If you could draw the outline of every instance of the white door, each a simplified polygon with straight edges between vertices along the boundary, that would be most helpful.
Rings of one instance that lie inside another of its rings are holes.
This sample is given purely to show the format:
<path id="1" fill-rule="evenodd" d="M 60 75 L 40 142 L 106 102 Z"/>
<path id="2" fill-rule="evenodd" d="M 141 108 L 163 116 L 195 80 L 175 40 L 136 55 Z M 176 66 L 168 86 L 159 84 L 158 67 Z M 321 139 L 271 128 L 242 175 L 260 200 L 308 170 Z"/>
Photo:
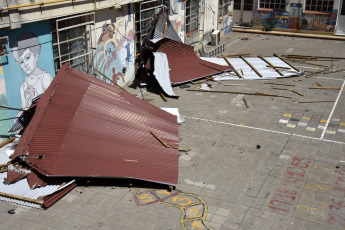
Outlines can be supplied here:
<path id="1" fill-rule="evenodd" d="M 336 35 L 345 35 L 345 0 L 340 0 L 338 12 L 338 14 L 336 26 Z"/>

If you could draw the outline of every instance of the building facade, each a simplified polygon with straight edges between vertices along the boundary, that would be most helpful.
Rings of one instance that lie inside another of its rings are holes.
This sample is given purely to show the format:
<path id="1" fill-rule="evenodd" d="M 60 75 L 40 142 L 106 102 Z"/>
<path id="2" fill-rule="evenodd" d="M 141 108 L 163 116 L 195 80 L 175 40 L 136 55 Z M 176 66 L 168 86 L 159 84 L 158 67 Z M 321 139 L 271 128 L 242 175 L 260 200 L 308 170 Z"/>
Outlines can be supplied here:
<path id="1" fill-rule="evenodd" d="M 121 0 L 4 0 L 0 2 L 0 105 L 14 108 L 25 109 L 29 108 L 33 99 L 44 92 L 62 65 L 67 62 L 75 68 L 82 70 L 110 83 L 114 82 L 121 86 L 128 84 L 134 79 L 136 70 L 135 65 L 135 60 L 143 39 L 151 27 L 151 22 L 154 15 L 164 8 L 169 16 L 169 20 L 183 42 L 192 45 L 198 50 L 204 35 L 219 29 L 223 35 L 229 32 L 230 14 L 230 0 L 183 0 L 151 0 L 143 1 Z M 22 113 L 17 110 L 0 109 L 0 135 L 6 135 L 13 124 L 15 118 Z"/>
<path id="2" fill-rule="evenodd" d="M 250 26 L 257 29 L 272 30 L 318 34 L 339 35 L 345 35 L 345 7 L 344 0 L 234 0 L 234 4 L 232 10 L 235 24 Z"/>

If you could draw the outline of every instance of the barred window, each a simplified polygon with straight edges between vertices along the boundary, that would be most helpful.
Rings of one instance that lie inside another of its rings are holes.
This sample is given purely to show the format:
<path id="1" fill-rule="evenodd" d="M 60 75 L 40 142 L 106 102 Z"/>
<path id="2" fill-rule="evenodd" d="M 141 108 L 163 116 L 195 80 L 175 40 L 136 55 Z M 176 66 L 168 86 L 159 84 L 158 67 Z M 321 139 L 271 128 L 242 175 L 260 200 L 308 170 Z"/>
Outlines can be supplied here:
<path id="1" fill-rule="evenodd" d="M 244 0 L 243 10 L 246 11 L 252 11 L 253 9 L 253 0 Z M 232 9 L 237 10 L 241 10 L 241 0 L 234 0 L 234 8 Z"/>
<path id="2" fill-rule="evenodd" d="M 218 12 L 218 16 L 221 16 L 227 14 L 229 10 L 229 5 L 230 7 L 231 1 L 229 0 L 219 0 Z"/>
<path id="3" fill-rule="evenodd" d="M 196 32 L 198 29 L 199 8 L 199 0 L 187 0 L 186 3 L 186 33 L 189 34 L 189 33 Z"/>
<path id="4" fill-rule="evenodd" d="M 332 12 L 333 10 L 334 0 L 306 0 L 305 9 L 307 11 L 311 11 L 328 12 Z"/>
<path id="5" fill-rule="evenodd" d="M 285 10 L 285 0 L 260 0 L 260 8 L 268 9 L 281 10 Z"/>

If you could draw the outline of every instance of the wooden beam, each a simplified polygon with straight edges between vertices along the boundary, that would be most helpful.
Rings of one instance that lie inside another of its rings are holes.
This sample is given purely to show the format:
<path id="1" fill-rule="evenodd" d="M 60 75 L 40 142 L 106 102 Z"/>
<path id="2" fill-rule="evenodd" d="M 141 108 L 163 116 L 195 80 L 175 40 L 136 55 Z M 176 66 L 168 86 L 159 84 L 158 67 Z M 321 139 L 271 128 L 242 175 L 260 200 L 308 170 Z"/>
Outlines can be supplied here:
<path id="1" fill-rule="evenodd" d="M 342 88 L 340 87 L 324 87 L 318 86 L 320 87 L 315 87 L 311 86 L 311 87 L 308 88 L 311 89 L 330 89 L 339 90 Z"/>
<path id="2" fill-rule="evenodd" d="M 32 199 L 25 197 L 15 195 L 6 193 L 0 192 L 0 196 L 8 197 L 9 198 L 21 200 L 37 204 L 42 205 L 44 204 L 44 201 L 33 199 Z"/>
<path id="3" fill-rule="evenodd" d="M 246 108 L 249 108 L 249 106 L 246 99 L 247 98 L 243 98 L 243 100 L 245 104 Z"/>
<path id="4" fill-rule="evenodd" d="M 336 102 L 334 101 L 301 101 L 298 103 L 317 103 L 330 102 Z"/>
<path id="5" fill-rule="evenodd" d="M 228 60 L 223 54 L 222 57 L 225 61 L 226 61 L 229 66 L 233 67 L 233 69 L 236 74 L 239 78 L 243 78 L 238 72 L 231 64 Z"/>
<path id="6" fill-rule="evenodd" d="M 187 91 L 192 91 L 203 92 L 220 93 L 238 94 L 251 95 L 263 96 L 267 96 L 278 97 L 287 98 L 291 99 L 291 97 L 283 96 L 279 95 L 269 94 L 257 92 L 253 93 L 245 92 L 240 92 L 228 91 L 224 91 L 208 90 L 201 90 L 187 89 Z"/>
<path id="7" fill-rule="evenodd" d="M 11 137 L 13 138 L 10 138 L 6 140 L 1 143 L 0 144 L 0 148 L 14 141 L 15 139 L 15 137 Z"/>
<path id="8" fill-rule="evenodd" d="M 266 82 L 263 84 L 268 84 L 277 85 L 290 86 L 295 86 L 297 85 L 290 84 L 276 83 L 270 82 Z"/>
<path id="9" fill-rule="evenodd" d="M 163 145 L 167 148 L 170 148 L 164 141 L 159 138 L 156 134 L 151 131 L 149 132 Z"/>
<path id="10" fill-rule="evenodd" d="M 278 68 L 274 67 L 275 66 L 263 57 L 260 55 L 258 55 L 258 57 L 269 65 L 269 67 L 273 68 L 275 71 L 279 73 L 279 75 L 284 76 L 284 75 Z"/>
<path id="11" fill-rule="evenodd" d="M 234 57 L 238 56 L 236 57 L 243 56 L 247 56 L 251 54 L 247 53 L 244 53 L 246 54 L 238 54 L 226 55 L 218 56 L 220 57 L 224 57 L 222 56 L 229 57 Z"/>
<path id="12" fill-rule="evenodd" d="M 329 66 L 328 68 L 318 71 L 310 73 L 310 74 L 304 76 L 307 78 L 311 77 L 320 73 L 322 73 L 329 70 L 330 68 Z"/>
<path id="13" fill-rule="evenodd" d="M 300 72 L 300 70 L 299 69 L 295 67 L 284 59 L 276 54 L 273 54 L 274 56 L 278 58 L 291 67 L 298 72 Z"/>
<path id="14" fill-rule="evenodd" d="M 257 70 L 256 69 L 255 67 L 251 65 L 252 64 L 248 62 L 243 56 L 239 56 L 245 63 L 251 67 L 258 76 L 262 78 L 263 77 L 261 73 Z"/>

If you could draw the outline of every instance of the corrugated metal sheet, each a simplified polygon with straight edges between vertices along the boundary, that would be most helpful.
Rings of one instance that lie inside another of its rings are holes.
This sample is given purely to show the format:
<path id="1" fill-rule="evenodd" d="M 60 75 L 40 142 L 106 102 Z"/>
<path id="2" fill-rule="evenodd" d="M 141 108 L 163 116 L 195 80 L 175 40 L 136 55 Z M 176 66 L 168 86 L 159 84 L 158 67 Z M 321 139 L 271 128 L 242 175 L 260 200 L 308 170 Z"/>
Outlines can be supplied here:
<path id="1" fill-rule="evenodd" d="M 265 57 L 265 60 L 269 61 L 273 66 L 276 66 L 288 68 L 289 69 L 279 69 L 285 76 L 281 76 L 277 71 L 270 67 L 267 67 L 268 64 L 260 58 L 252 57 L 245 58 L 263 77 L 258 76 L 252 68 L 244 61 L 240 58 L 228 58 L 228 60 L 237 71 L 241 73 L 243 72 L 243 78 L 241 78 L 227 74 L 221 74 L 224 76 L 213 76 L 218 80 L 235 80 L 258 79 L 263 80 L 297 76 L 301 75 L 304 73 L 296 71 L 278 57 Z M 203 57 L 202 59 L 206 61 L 212 62 L 216 64 L 227 66 L 228 65 L 223 58 L 216 58 L 210 57 L 212 58 Z"/>
<path id="2" fill-rule="evenodd" d="M 193 46 L 187 45 L 183 43 L 166 38 L 164 38 L 155 43 L 152 44 L 153 49 L 152 52 L 162 52 L 166 54 L 168 58 L 169 65 L 170 71 L 170 80 L 172 84 L 177 84 L 182 83 L 201 78 L 232 69 L 232 67 L 215 64 L 201 59 L 195 54 Z M 152 63 L 152 56 L 146 61 L 146 65 L 150 70 Z"/>
<path id="3" fill-rule="evenodd" d="M 25 131 L 14 153 L 14 158 L 26 154 L 23 158 L 33 169 L 45 176 L 94 177 L 104 177 L 133 178 L 172 185 L 176 185 L 178 178 L 178 150 L 171 148 L 166 148 L 150 134 L 151 130 L 169 145 L 178 147 L 178 128 L 176 117 L 140 99 L 121 89 L 103 82 L 83 72 L 64 65 L 58 73 L 38 103 L 35 114 Z"/>
<path id="4" fill-rule="evenodd" d="M 47 202 L 44 199 L 43 206 L 48 207 L 52 205 L 53 203 L 49 201 L 50 197 L 54 196 L 58 199 L 55 199 L 54 203 L 69 191 L 69 189 L 66 193 L 67 188 L 71 189 L 76 186 L 75 179 L 60 187 L 60 183 L 53 183 L 55 184 L 50 183 L 43 187 L 32 189 L 31 190 L 27 178 L 22 179 L 17 182 L 13 184 L 5 184 L 4 181 L 7 176 L 7 172 L 3 172 L 5 173 L 0 173 L 0 192 L 12 195 L 19 196 L 31 199 L 36 200 L 40 197 L 47 197 Z M 22 205 L 37 208 L 42 208 L 42 205 L 22 200 L 18 199 L 15 199 L 3 196 L 0 196 L 0 200 L 8 202 Z M 0 164 L 5 164 L 10 160 L 6 154 L 6 149 L 4 148 L 0 153 Z"/>

